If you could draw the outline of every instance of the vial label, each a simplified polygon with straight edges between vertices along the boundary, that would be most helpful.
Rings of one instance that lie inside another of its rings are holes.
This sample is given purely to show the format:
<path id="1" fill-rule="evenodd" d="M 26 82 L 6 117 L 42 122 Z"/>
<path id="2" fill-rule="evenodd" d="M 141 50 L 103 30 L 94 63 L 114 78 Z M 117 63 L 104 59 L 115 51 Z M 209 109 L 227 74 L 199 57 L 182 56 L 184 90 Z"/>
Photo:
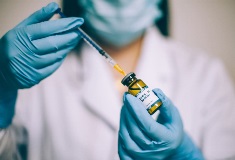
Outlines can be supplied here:
<path id="1" fill-rule="evenodd" d="M 146 107 L 147 111 L 148 110 L 153 106 L 156 104 L 159 99 L 152 91 L 152 90 L 149 89 L 147 85 L 146 87 L 142 88 L 142 89 L 136 96 Z"/>

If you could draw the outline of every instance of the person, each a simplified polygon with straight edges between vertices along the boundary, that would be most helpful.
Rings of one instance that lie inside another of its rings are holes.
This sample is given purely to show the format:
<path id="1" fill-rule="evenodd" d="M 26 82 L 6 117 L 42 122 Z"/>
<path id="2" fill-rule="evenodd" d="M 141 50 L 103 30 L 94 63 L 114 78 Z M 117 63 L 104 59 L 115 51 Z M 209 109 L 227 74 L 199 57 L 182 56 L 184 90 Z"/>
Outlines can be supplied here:
<path id="1" fill-rule="evenodd" d="M 154 93 L 162 100 L 162 104 L 159 115 L 155 115 L 155 120 L 150 116 L 138 99 L 125 92 L 119 85 L 122 77 L 108 66 L 104 60 L 90 47 L 81 41 L 76 29 L 82 25 L 84 21 L 82 18 L 64 18 L 48 21 L 58 11 L 57 3 L 52 3 L 33 14 L 3 36 L 0 41 L 0 159 L 41 159 L 45 160 L 54 159 L 60 160 L 69 159 L 100 159 L 104 160 L 117 159 L 148 159 L 235 159 L 235 128 L 233 120 L 235 113 L 234 105 L 235 99 L 233 86 L 221 62 L 200 52 L 191 49 L 161 36 L 158 30 L 153 25 L 154 21 L 162 16 L 157 4 L 158 0 L 150 1 L 142 0 L 128 1 L 130 0 L 100 1 L 78 1 L 78 4 L 82 7 L 87 31 L 127 72 L 133 71 L 146 82 L 149 86 L 162 89 L 153 89 Z M 79 48 L 75 47 L 79 41 Z"/>

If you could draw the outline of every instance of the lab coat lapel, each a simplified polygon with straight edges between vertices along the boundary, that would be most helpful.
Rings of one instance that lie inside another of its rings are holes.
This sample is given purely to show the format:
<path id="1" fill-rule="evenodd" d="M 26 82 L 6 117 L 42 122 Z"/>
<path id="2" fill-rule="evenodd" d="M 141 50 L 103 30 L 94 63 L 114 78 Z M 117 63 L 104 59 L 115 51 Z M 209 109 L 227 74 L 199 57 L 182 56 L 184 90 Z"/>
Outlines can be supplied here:
<path id="1" fill-rule="evenodd" d="M 173 70 L 172 61 L 169 54 L 168 48 L 165 43 L 166 39 L 160 35 L 159 31 L 155 27 L 151 27 L 147 32 L 144 38 L 144 39 L 141 56 L 135 72 L 139 78 L 144 80 L 149 87 L 154 88 L 159 88 L 163 90 L 168 96 L 172 96 L 173 92 L 173 77 L 174 75 Z"/>
<path id="2" fill-rule="evenodd" d="M 118 98 L 118 94 L 113 83 L 113 78 L 111 73 L 110 68 L 103 58 L 94 50 L 91 47 L 84 44 L 81 55 L 82 59 L 83 84 L 82 91 L 83 100 L 88 110 L 96 116 L 97 116 L 113 130 L 118 130 L 119 126 L 120 111 L 122 104 Z"/>

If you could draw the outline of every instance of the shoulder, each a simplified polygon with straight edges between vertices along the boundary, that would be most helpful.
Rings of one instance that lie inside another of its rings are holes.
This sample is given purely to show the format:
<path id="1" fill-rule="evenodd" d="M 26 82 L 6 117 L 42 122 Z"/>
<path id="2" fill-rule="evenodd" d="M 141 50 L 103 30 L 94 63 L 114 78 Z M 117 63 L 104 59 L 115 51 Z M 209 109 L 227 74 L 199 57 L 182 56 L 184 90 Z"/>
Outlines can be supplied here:
<path id="1" fill-rule="evenodd" d="M 161 48 L 157 50 L 160 51 L 167 55 L 168 59 L 170 59 L 170 63 L 175 67 L 183 71 L 186 71 L 199 70 L 203 68 L 205 69 L 205 65 L 208 68 L 212 68 L 209 66 L 214 65 L 221 64 L 220 60 L 217 59 L 219 58 L 214 57 L 211 55 L 200 49 L 191 47 L 184 44 L 180 42 L 174 40 L 174 39 L 162 36 L 156 28 L 150 28 L 147 34 L 150 37 L 148 42 L 155 43 L 157 44 L 155 45 L 150 46 L 154 49 L 157 48 Z M 162 55 L 160 54 L 156 54 L 156 56 Z"/>
<path id="2" fill-rule="evenodd" d="M 217 76 L 219 74 L 226 73 L 227 75 L 224 65 L 220 59 L 200 49 L 189 47 L 181 43 L 175 41 L 171 39 L 164 39 L 164 42 L 167 47 L 166 48 L 167 52 L 171 58 L 171 61 L 174 66 L 178 69 L 180 73 L 185 74 L 184 76 L 192 76 L 196 79 L 202 79 L 206 80 L 206 78 L 209 78 Z"/>
<path id="3" fill-rule="evenodd" d="M 185 85 L 189 88 L 203 89 L 201 90 L 205 91 L 206 89 L 210 92 L 221 85 L 222 90 L 222 86 L 226 88 L 233 88 L 233 84 L 229 75 L 223 63 L 219 58 L 212 55 L 200 49 L 187 46 L 170 38 L 166 38 L 161 36 L 158 36 L 159 41 L 161 44 L 164 52 L 167 56 L 169 60 L 168 61 L 172 69 L 171 73 L 175 75 L 175 80 L 176 80 L 184 86 Z"/>
<path id="4" fill-rule="evenodd" d="M 207 53 L 202 50 L 189 47 L 183 44 L 170 39 L 164 39 L 164 44 L 165 42 L 167 52 L 169 55 L 175 75 L 180 87 L 188 89 L 197 93 L 200 93 L 201 97 L 208 97 L 208 95 L 216 97 L 228 96 L 234 94 L 234 86 L 232 81 L 222 61 L 218 58 Z"/>
<path id="5" fill-rule="evenodd" d="M 196 67 L 201 67 L 209 64 L 216 60 L 216 58 L 211 56 L 202 50 L 190 47 L 183 44 L 179 42 L 177 42 L 171 39 L 165 39 L 166 46 L 168 46 L 167 48 L 168 52 L 172 58 L 174 58 L 175 63 L 180 67 L 184 67 L 186 66 L 191 67 L 188 69 L 192 69 Z"/>

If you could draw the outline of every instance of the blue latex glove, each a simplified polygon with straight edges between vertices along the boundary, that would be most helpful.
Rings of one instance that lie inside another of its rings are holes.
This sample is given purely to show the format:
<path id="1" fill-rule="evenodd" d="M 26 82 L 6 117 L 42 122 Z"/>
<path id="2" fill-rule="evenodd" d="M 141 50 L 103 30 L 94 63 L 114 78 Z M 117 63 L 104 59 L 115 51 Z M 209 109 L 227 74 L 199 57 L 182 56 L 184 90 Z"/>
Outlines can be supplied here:
<path id="1" fill-rule="evenodd" d="M 160 108 L 160 113 L 156 122 L 151 116 L 150 116 L 143 105 L 138 99 L 133 96 L 129 94 L 124 94 L 124 105 L 121 112 L 121 116 L 120 125 L 118 145 L 119 155 L 122 160 L 147 160 L 170 159 L 174 160 L 181 159 L 204 159 L 201 153 L 193 143 L 190 138 L 186 135 L 183 129 L 183 126 L 180 115 L 176 107 L 172 103 L 164 94 L 161 90 L 155 88 L 154 92 L 162 101 L 162 105 Z"/>
<path id="2" fill-rule="evenodd" d="M 2 128 L 6 128 L 11 124 L 14 114 L 15 109 L 15 105 L 17 94 L 17 90 L 14 89 L 12 90 L 1 88 L 1 85 L 0 87 L 0 129 Z"/>
<path id="3" fill-rule="evenodd" d="M 80 38 L 79 33 L 77 33 L 75 29 L 84 23 L 82 18 L 65 18 L 57 20 L 48 21 L 54 14 L 58 7 L 57 3 L 50 3 L 50 4 L 38 11 L 33 14 L 3 36 L 0 41 L 0 84 L 9 88 L 13 88 L 17 89 L 22 88 L 29 88 L 37 84 L 42 80 L 52 74 L 61 64 L 67 53 L 75 47 L 78 42 Z"/>
<path id="4" fill-rule="evenodd" d="M 57 3 L 51 3 L 33 14 L 3 36 L 0 40 L 0 128 L 5 128 L 10 125 L 14 114 L 14 111 L 17 94 L 17 89 L 31 87 L 50 75 L 60 66 L 67 53 L 76 46 L 80 38 L 79 34 L 77 33 L 75 29 L 84 23 L 82 18 L 65 18 L 52 21 L 48 21 L 54 14 L 58 7 Z"/>

